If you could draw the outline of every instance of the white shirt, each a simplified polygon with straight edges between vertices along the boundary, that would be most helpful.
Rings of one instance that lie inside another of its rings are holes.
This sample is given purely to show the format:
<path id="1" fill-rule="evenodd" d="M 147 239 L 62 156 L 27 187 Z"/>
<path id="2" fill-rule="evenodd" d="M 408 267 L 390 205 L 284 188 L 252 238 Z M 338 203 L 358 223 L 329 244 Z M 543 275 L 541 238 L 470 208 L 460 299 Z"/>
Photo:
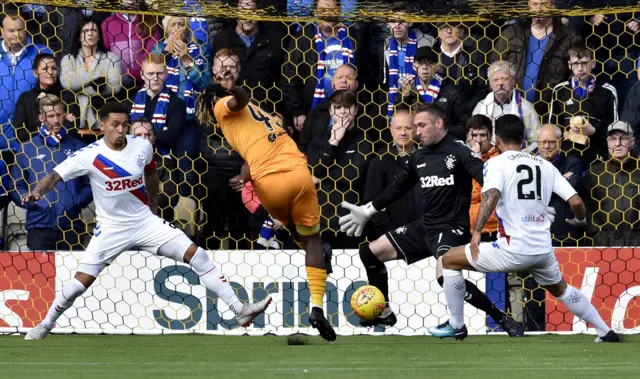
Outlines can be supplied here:
<path id="1" fill-rule="evenodd" d="M 517 254 L 534 255 L 552 252 L 552 242 L 548 217 L 546 209 L 554 192 L 566 201 L 575 194 L 575 190 L 556 168 L 549 162 L 539 157 L 524 152 L 508 151 L 486 161 L 484 169 L 484 183 L 482 194 L 493 188 L 500 190 L 500 197 L 495 211 L 499 221 L 500 238 L 497 242 L 501 249 Z"/>
<path id="2" fill-rule="evenodd" d="M 53 169 L 66 181 L 85 175 L 89 177 L 96 209 L 96 217 L 98 225 L 112 225 L 135 224 L 143 221 L 153 215 L 148 206 L 144 183 L 144 174 L 145 168 L 155 168 L 153 157 L 153 148 L 149 141 L 133 136 L 127 136 L 127 146 L 121 151 L 115 151 L 106 146 L 102 139 L 77 151 Z"/>

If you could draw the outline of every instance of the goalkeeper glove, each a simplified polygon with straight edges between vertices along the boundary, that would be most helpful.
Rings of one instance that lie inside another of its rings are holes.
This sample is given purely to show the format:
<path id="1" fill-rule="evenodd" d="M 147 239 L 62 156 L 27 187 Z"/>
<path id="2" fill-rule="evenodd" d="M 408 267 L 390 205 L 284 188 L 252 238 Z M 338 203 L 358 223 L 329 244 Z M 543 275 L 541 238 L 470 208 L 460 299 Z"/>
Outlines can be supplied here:
<path id="1" fill-rule="evenodd" d="M 350 236 L 354 236 L 358 237 L 361 235 L 365 225 L 372 216 L 378 212 L 373 206 L 371 202 L 363 206 L 358 206 L 345 201 L 341 204 L 342 208 L 349 210 L 349 214 L 346 215 L 339 218 L 340 230 Z"/>

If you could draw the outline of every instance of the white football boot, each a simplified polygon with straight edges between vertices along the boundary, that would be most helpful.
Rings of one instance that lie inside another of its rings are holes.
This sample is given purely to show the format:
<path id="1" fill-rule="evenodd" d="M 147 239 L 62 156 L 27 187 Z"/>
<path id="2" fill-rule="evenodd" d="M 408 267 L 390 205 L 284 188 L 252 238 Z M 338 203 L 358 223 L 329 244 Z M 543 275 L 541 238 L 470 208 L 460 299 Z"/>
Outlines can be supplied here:
<path id="1" fill-rule="evenodd" d="M 37 327 L 31 329 L 25 336 L 25 340 L 39 340 L 43 339 L 48 336 L 53 328 L 54 327 L 50 326 L 41 323 Z"/>
<path id="2" fill-rule="evenodd" d="M 272 301 L 272 298 L 269 296 L 263 300 L 252 304 L 248 304 L 244 306 L 241 312 L 236 316 L 236 320 L 238 324 L 244 327 L 250 326 L 254 319 L 259 315 L 264 312 L 269 305 Z"/>

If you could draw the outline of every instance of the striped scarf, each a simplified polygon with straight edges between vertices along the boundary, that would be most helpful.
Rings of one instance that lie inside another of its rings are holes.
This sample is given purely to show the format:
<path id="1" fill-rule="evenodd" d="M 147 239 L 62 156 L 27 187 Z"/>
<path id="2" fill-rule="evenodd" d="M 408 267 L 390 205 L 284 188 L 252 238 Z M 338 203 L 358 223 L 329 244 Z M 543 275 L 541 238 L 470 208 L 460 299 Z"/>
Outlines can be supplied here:
<path id="1" fill-rule="evenodd" d="M 315 30 L 314 42 L 316 51 L 318 56 L 316 75 L 316 85 L 314 95 L 314 99 L 312 104 L 312 108 L 318 105 L 324 99 L 327 94 L 323 84 L 323 80 L 326 73 L 326 42 L 316 23 L 314 26 Z M 353 42 L 349 36 L 345 26 L 340 26 L 338 29 L 337 39 L 341 41 L 342 46 L 341 48 L 343 60 L 343 64 L 354 64 L 353 46 Z"/>
<path id="2" fill-rule="evenodd" d="M 574 76 L 571 81 L 571 83 L 574 93 L 579 100 L 583 100 L 589 94 L 594 90 L 596 82 L 596 77 L 591 74 L 587 83 L 587 88 L 580 87 L 580 83 L 579 78 Z"/>
<path id="3" fill-rule="evenodd" d="M 404 59 L 404 68 L 402 69 L 402 73 L 400 72 L 398 42 L 395 38 L 391 38 L 389 49 L 389 68 L 388 72 L 389 82 L 388 111 L 388 116 L 391 117 L 394 112 L 394 107 L 399 89 L 398 84 L 400 75 L 415 76 L 415 71 L 413 67 L 414 59 L 417 48 L 416 34 L 413 30 L 409 29 L 409 34 L 406 43 L 406 49 Z"/>
<path id="4" fill-rule="evenodd" d="M 435 74 L 429 83 L 426 90 L 420 81 L 420 78 L 416 76 L 415 81 L 416 85 L 416 89 L 420 95 L 420 99 L 422 103 L 432 103 L 436 101 L 438 97 L 441 87 L 442 78 L 439 74 Z"/>
<path id="5" fill-rule="evenodd" d="M 170 95 L 168 87 L 165 85 L 164 89 L 158 96 L 158 98 L 151 122 L 155 133 L 165 130 L 166 126 L 166 120 L 169 102 L 170 100 Z M 147 90 L 144 86 L 136 95 L 134 101 L 131 111 L 131 123 L 144 116 L 147 97 Z M 164 157 L 169 156 L 171 150 L 162 148 L 157 151 Z"/>
<path id="6" fill-rule="evenodd" d="M 58 134 L 53 133 L 53 131 L 50 132 L 46 126 L 42 124 L 40 129 L 40 133 L 43 137 L 46 145 L 54 147 L 59 145 L 62 139 L 66 134 L 66 130 L 63 126 Z"/>
<path id="7" fill-rule="evenodd" d="M 173 93 L 178 93 L 180 84 L 180 75 L 181 63 L 180 58 L 172 54 L 167 63 L 167 72 L 166 87 L 170 89 Z M 192 81 L 187 72 L 185 70 L 185 80 L 184 78 L 185 87 L 183 95 L 186 105 L 186 110 L 188 117 L 194 115 L 195 111 L 195 106 L 197 95 L 193 87 Z M 192 42 L 187 45 L 189 56 L 194 60 L 194 69 L 203 64 L 203 60 L 200 54 L 200 50 L 197 44 Z"/>

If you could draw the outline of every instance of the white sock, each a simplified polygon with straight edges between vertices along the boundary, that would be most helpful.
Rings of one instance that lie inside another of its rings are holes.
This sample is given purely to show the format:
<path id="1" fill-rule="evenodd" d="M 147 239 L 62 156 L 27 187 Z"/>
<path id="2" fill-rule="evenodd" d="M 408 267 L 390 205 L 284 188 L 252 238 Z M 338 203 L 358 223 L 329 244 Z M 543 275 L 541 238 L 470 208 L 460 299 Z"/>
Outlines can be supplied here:
<path id="1" fill-rule="evenodd" d="M 606 324 L 589 300 L 582 292 L 571 286 L 567 285 L 566 291 L 557 299 L 564 303 L 573 314 L 577 316 L 582 320 L 594 325 L 598 336 L 602 337 L 608 333 L 611 329 Z"/>
<path id="2" fill-rule="evenodd" d="M 76 279 L 73 278 L 63 286 L 60 292 L 57 293 L 54 301 L 45 318 L 42 323 L 49 326 L 53 327 L 58 318 L 74 303 L 75 299 L 84 293 L 86 289 L 82 283 Z"/>
<path id="3" fill-rule="evenodd" d="M 237 297 L 234 290 L 226 278 L 202 248 L 198 247 L 197 251 L 192 258 L 190 264 L 194 270 L 199 276 L 202 283 L 206 288 L 212 291 L 237 315 L 241 312 L 244 306 L 242 302 Z"/>
<path id="4" fill-rule="evenodd" d="M 443 276 L 444 280 L 443 285 L 444 292 L 450 313 L 450 317 L 449 322 L 452 327 L 456 329 L 462 328 L 464 325 L 464 297 L 466 289 L 465 281 L 460 270 L 443 269 Z"/>

